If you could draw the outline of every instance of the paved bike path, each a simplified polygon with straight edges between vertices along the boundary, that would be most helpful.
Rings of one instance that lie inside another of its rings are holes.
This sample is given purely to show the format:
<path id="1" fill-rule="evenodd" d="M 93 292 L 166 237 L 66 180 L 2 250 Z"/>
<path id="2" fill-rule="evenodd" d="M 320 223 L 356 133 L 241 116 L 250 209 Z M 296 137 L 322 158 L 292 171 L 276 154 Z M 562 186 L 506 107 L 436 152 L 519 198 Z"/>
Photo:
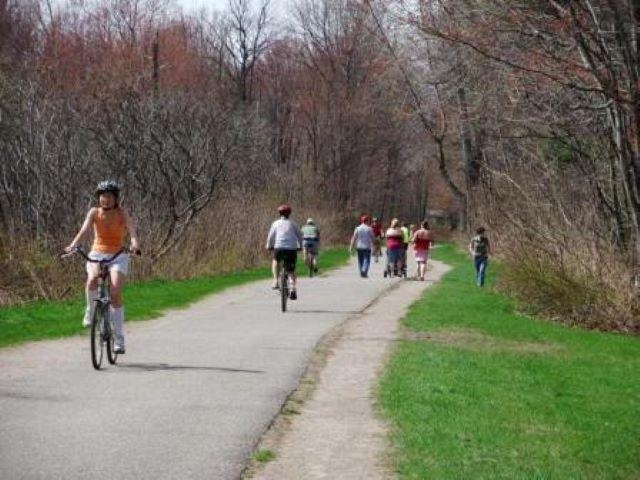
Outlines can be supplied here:
<path id="1" fill-rule="evenodd" d="M 128 325 L 127 352 L 116 367 L 108 365 L 99 373 L 91 367 L 88 337 L 32 343 L 25 346 L 0 350 L 0 479 L 91 479 L 237 479 L 259 438 L 275 416 L 289 393 L 295 388 L 315 345 L 327 331 L 365 308 L 396 281 L 382 278 L 382 264 L 374 264 L 369 279 L 361 279 L 352 264 L 322 277 L 300 280 L 298 301 L 289 303 L 290 311 L 284 314 L 279 309 L 279 297 L 264 280 L 208 297 L 184 310 L 169 311 L 158 320 Z"/>

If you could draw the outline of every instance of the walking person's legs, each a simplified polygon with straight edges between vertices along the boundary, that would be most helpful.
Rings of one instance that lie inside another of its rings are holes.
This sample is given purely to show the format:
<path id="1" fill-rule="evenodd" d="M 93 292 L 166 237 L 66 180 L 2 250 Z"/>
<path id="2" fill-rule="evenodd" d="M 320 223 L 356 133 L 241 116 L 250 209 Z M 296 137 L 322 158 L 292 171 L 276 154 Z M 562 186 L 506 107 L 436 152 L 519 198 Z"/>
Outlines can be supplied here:
<path id="1" fill-rule="evenodd" d="M 400 273 L 402 257 L 401 249 L 397 249 L 393 249 L 392 251 L 393 265 L 393 275 L 396 276 L 400 275 Z"/>
<path id="2" fill-rule="evenodd" d="M 425 270 L 426 272 L 426 257 L 427 251 L 420 249 L 415 249 L 414 253 L 417 265 L 417 276 L 419 280 L 424 280 Z"/>
<path id="3" fill-rule="evenodd" d="M 485 275 L 487 263 L 487 257 L 481 256 L 475 256 L 474 260 L 476 275 L 476 284 L 480 287 L 484 286 L 485 280 Z"/>
<path id="4" fill-rule="evenodd" d="M 371 250 L 369 249 L 364 249 L 363 251 L 362 249 L 363 255 L 363 259 L 361 272 L 363 277 L 367 277 L 368 275 L 368 271 L 370 267 L 371 259 Z"/>
<path id="5" fill-rule="evenodd" d="M 358 267 L 359 272 L 362 277 L 363 275 L 364 253 L 364 249 L 357 249 Z"/>
<path id="6" fill-rule="evenodd" d="M 487 264 L 488 260 L 487 257 L 481 257 L 481 258 L 478 275 L 479 273 L 479 286 L 484 286 L 485 282 L 485 277 Z"/>

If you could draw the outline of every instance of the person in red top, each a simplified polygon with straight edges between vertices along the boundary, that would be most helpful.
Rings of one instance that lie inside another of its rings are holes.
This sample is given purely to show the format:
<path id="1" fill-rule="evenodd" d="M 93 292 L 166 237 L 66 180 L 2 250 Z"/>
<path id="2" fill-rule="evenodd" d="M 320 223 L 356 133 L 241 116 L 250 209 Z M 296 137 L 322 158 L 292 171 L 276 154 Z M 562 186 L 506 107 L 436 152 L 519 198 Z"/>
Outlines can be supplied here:
<path id="1" fill-rule="evenodd" d="M 373 230 L 375 236 L 378 237 L 382 237 L 382 226 L 378 219 L 379 218 L 373 217 L 371 225 L 371 227 Z"/>
<path id="2" fill-rule="evenodd" d="M 381 254 L 382 239 L 383 237 L 382 226 L 378 218 L 373 217 L 371 225 L 374 235 L 374 256 L 375 262 L 378 262 L 378 258 Z"/>
<path id="3" fill-rule="evenodd" d="M 426 270 L 426 265 L 429 249 L 433 241 L 433 236 L 429 228 L 428 222 L 426 220 L 421 223 L 421 228 L 414 232 L 412 238 L 414 253 L 418 269 L 418 278 L 422 281 L 424 281 Z"/>

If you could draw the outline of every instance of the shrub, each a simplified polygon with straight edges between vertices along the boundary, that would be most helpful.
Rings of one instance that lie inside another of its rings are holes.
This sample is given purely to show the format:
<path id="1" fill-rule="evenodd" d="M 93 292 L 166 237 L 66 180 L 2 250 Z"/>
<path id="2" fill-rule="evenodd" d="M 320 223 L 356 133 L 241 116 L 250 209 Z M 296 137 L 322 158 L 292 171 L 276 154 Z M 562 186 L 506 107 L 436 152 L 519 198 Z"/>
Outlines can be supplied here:
<path id="1" fill-rule="evenodd" d="M 509 242 L 501 247 L 503 266 L 499 287 L 518 299 L 523 306 L 530 311 L 563 322 L 595 329 L 621 331 L 640 334 L 640 324 L 638 317 L 640 310 L 640 300 L 637 289 L 631 281 L 633 275 L 623 258 L 604 247 L 594 255 L 594 249 L 577 241 L 573 242 L 571 250 L 561 249 L 556 246 L 549 248 L 519 238 L 519 242 Z"/>

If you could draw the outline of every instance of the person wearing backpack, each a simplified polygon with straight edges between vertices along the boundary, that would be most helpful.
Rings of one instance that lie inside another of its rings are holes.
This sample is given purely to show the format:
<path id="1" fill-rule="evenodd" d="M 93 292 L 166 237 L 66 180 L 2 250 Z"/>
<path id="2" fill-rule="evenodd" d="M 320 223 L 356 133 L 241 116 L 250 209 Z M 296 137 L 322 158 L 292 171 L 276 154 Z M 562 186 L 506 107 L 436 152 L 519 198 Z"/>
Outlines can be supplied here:
<path id="1" fill-rule="evenodd" d="M 485 234 L 485 227 L 480 227 L 476 229 L 476 235 L 471 240 L 469 246 L 469 250 L 474 260 L 474 263 L 476 275 L 476 284 L 480 287 L 484 286 L 485 280 L 485 275 L 488 262 L 488 257 L 491 252 L 489 240 Z"/>

